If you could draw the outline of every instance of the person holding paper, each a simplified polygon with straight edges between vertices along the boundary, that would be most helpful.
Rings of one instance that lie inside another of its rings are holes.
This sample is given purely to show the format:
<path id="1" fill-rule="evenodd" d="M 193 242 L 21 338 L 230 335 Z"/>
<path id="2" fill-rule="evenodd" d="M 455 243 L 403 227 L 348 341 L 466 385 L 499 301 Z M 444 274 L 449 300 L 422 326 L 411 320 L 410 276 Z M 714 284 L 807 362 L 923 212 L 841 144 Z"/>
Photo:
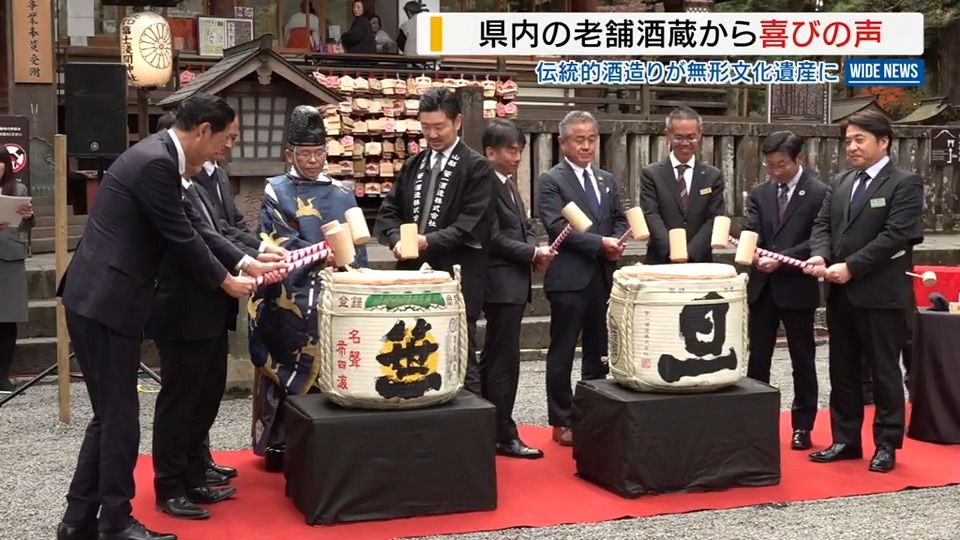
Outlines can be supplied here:
<path id="1" fill-rule="evenodd" d="M 324 267 L 322 261 L 317 265 L 303 267 L 288 274 L 282 282 L 259 288 L 248 304 L 250 359 L 258 369 L 254 403 L 254 427 L 253 448 L 256 455 L 283 456 L 284 438 L 281 428 L 282 403 L 286 396 L 315 392 L 320 355 L 317 301 L 320 297 L 318 269 Z M 288 123 L 286 161 L 291 167 L 286 174 L 268 179 L 259 216 L 259 237 L 269 244 L 292 250 L 301 249 L 325 240 L 322 225 L 335 220 L 346 224 L 346 212 L 358 205 L 353 191 L 323 173 L 326 156 L 326 133 L 321 112 L 314 106 L 302 105 L 294 108 Z M 356 246 L 355 267 L 367 266 L 366 247 Z"/>
<path id="2" fill-rule="evenodd" d="M 576 345 L 582 332 L 582 353 L 581 380 L 605 379 L 609 368 L 602 360 L 607 354 L 606 308 L 613 282 L 613 271 L 624 250 L 618 239 L 628 228 L 618 191 L 618 182 L 611 174 L 592 165 L 599 139 L 598 123 L 593 115 L 584 111 L 572 111 L 559 123 L 559 140 L 563 159 L 539 178 L 539 214 L 552 243 L 568 223 L 560 213 L 566 204 L 573 201 L 595 224 L 585 232 L 574 231 L 560 246 L 556 257 L 547 269 L 544 279 L 544 290 L 551 305 L 550 344 L 547 356 L 546 386 L 548 405 L 548 420 L 553 429 L 553 441 L 562 446 L 572 446 L 571 413 L 573 392 L 570 381 Z"/>
<path id="3" fill-rule="evenodd" d="M 17 323 L 28 321 L 28 302 L 25 263 L 27 249 L 21 234 L 30 230 L 35 222 L 32 205 L 27 202 L 19 205 L 16 212 L 21 220 L 17 226 L 0 218 L 0 296 L 3 300 L 0 304 L 0 392 L 11 392 L 15 388 L 8 378 L 17 339 Z M 27 187 L 17 181 L 13 172 L 12 158 L 4 146 L 0 144 L 0 195 L 12 197 L 27 197 Z"/>
<path id="4" fill-rule="evenodd" d="M 697 156 L 702 136 L 702 119 L 696 111 L 688 107 L 679 107 L 670 112 L 666 120 L 665 134 L 670 143 L 671 151 L 667 159 L 649 165 L 641 170 L 641 204 L 650 232 L 645 260 L 645 264 L 665 264 L 670 262 L 669 231 L 675 229 L 685 230 L 686 235 L 688 262 L 712 262 L 711 236 L 713 225 L 713 218 L 724 213 L 724 182 L 720 170 L 702 161 Z"/>

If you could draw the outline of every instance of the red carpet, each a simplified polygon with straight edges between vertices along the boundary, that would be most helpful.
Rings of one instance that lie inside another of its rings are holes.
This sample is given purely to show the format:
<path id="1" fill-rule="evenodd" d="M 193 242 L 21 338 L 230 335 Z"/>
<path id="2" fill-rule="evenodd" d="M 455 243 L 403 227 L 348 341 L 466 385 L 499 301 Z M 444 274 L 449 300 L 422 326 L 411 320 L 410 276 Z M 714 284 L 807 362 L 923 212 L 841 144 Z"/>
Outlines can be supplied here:
<path id="1" fill-rule="evenodd" d="M 283 475 L 265 472 L 262 460 L 248 451 L 224 452 L 216 454 L 216 462 L 241 469 L 233 484 L 240 490 L 236 498 L 210 507 L 213 514 L 209 520 L 191 522 L 170 518 L 154 510 L 153 475 L 150 457 L 142 456 L 135 475 L 139 493 L 134 502 L 134 515 L 154 530 L 177 533 L 182 540 L 221 538 L 248 540 L 291 538 L 364 540 L 494 530 L 515 527 L 538 527 L 572 523 L 598 522 L 620 518 L 748 506 L 767 503 L 810 500 L 898 491 L 909 488 L 933 487 L 960 483 L 960 446 L 945 446 L 918 442 L 907 438 L 897 456 L 897 467 L 891 474 L 868 473 L 868 460 L 873 452 L 871 432 L 872 410 L 868 410 L 864 433 L 864 460 L 825 464 L 811 463 L 806 453 L 789 450 L 790 424 L 789 411 L 781 415 L 782 479 L 777 487 L 735 488 L 719 492 L 654 495 L 626 500 L 576 477 L 572 450 L 551 443 L 549 428 L 525 426 L 520 430 L 526 443 L 545 450 L 545 459 L 530 461 L 498 458 L 498 508 L 494 511 L 317 527 L 309 527 L 284 493 Z M 815 450 L 830 443 L 828 412 L 822 410 L 814 434 Z"/>

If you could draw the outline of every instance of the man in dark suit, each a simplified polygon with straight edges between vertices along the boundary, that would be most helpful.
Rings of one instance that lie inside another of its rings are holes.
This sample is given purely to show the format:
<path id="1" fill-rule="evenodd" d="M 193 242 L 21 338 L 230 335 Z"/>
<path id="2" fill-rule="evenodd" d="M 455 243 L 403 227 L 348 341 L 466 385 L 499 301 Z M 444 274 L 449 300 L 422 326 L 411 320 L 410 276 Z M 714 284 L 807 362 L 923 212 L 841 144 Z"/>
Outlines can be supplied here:
<path id="1" fill-rule="evenodd" d="M 449 89 L 432 89 L 422 96 L 419 105 L 419 119 L 429 148 L 408 159 L 397 176 L 394 185 L 381 204 L 373 232 L 381 243 L 391 247 L 401 270 L 418 270 L 425 261 L 434 269 L 451 272 L 454 265 L 460 265 L 462 274 L 462 288 L 468 324 L 468 364 L 464 385 L 470 391 L 479 395 L 481 391 L 480 375 L 476 355 L 476 322 L 482 312 L 485 283 L 486 253 L 489 243 L 494 209 L 493 200 L 497 179 L 487 160 L 460 140 L 458 134 L 462 121 L 458 99 Z M 399 247 L 400 224 L 417 222 L 419 230 L 418 240 L 420 257 L 414 260 L 401 260 Z"/>
<path id="2" fill-rule="evenodd" d="M 218 163 L 227 158 L 226 152 L 216 155 L 213 160 L 205 162 L 192 178 L 193 182 L 205 196 L 214 219 L 218 222 L 217 231 L 253 256 L 259 253 L 274 253 L 282 257 L 287 255 L 287 250 L 273 246 L 259 239 L 249 229 L 242 214 L 236 205 L 234 194 L 227 173 Z M 209 437 L 204 437 L 201 450 L 208 467 L 206 478 L 208 485 L 214 486 L 227 484 L 231 478 L 237 477 L 237 469 L 216 464 L 213 460 L 209 445 Z M 239 305 L 235 300 L 229 304 L 228 323 L 228 331 L 235 331 Z M 229 128 L 232 132 L 239 133 L 239 119 L 235 119 Z"/>
<path id="3" fill-rule="evenodd" d="M 781 320 L 785 329 L 792 366 L 794 389 L 791 448 L 795 450 L 809 449 L 818 403 L 818 388 L 815 364 L 816 349 L 814 331 L 815 312 L 820 300 L 818 279 L 769 257 L 759 257 L 751 268 L 748 285 L 750 353 L 747 376 L 769 384 L 772 357 Z M 766 167 L 772 180 L 753 188 L 748 199 L 745 229 L 758 233 L 758 247 L 803 260 L 810 258 L 809 240 L 814 221 L 821 207 L 828 187 L 796 161 L 803 148 L 803 139 L 788 131 L 780 131 L 767 136 L 762 148 Z"/>
<path id="4" fill-rule="evenodd" d="M 573 439 L 570 416 L 572 396 L 570 379 L 575 349 L 582 330 L 582 354 L 581 379 L 604 379 L 609 370 L 602 360 L 607 353 L 606 308 L 612 285 L 612 273 L 623 251 L 618 238 L 628 229 L 618 193 L 618 183 L 612 175 L 591 165 L 599 136 L 597 120 L 588 112 L 572 111 L 560 122 L 559 139 L 563 160 L 539 178 L 538 204 L 539 214 L 552 242 L 567 224 L 561 213 L 563 207 L 572 200 L 591 220 L 594 225 L 586 232 L 573 232 L 559 248 L 559 252 L 545 274 L 544 289 L 551 306 L 550 343 L 547 359 L 547 378 L 548 420 L 553 429 L 553 440 L 562 446 L 571 446 Z"/>
<path id="5" fill-rule="evenodd" d="M 67 496 L 68 506 L 57 533 L 58 540 L 88 538 L 98 529 L 102 540 L 176 538 L 150 531 L 131 516 L 131 501 L 135 490 L 133 475 L 139 444 L 137 381 L 142 335 L 153 306 L 155 281 L 163 250 L 170 250 L 204 287 L 221 289 L 237 298 L 253 291 L 254 279 L 233 276 L 211 252 L 190 221 L 199 218 L 193 208 L 182 203 L 180 181 L 189 163 L 203 163 L 229 142 L 226 129 L 235 114 L 221 98 L 200 94 L 183 101 L 179 106 L 176 128 L 147 137 L 120 156 L 106 173 L 83 236 L 57 291 L 66 309 L 67 325 L 94 411 L 80 451 L 77 467 Z M 238 266 L 254 276 L 276 268 L 245 257 Z"/>
<path id="6" fill-rule="evenodd" d="M 827 320 L 830 334 L 831 421 L 833 445 L 810 455 L 813 461 L 828 462 L 862 458 L 861 433 L 863 417 L 861 362 L 865 356 L 872 369 L 874 399 L 876 406 L 873 433 L 876 449 L 869 466 L 870 471 L 887 472 L 895 467 L 895 450 L 901 447 L 904 433 L 904 392 L 898 357 L 905 341 L 904 309 L 912 297 L 912 279 L 904 273 L 912 269 L 912 249 L 923 240 L 922 220 L 923 186 L 920 176 L 895 167 L 887 154 L 893 133 L 888 118 L 874 111 L 861 111 L 847 118 L 840 126 L 848 161 L 853 168 L 838 175 L 833 181 L 814 225 L 810 243 L 812 256 L 807 262 L 806 272 L 828 280 Z"/>
<path id="7" fill-rule="evenodd" d="M 532 459 L 543 457 L 542 451 L 529 447 L 521 441 L 512 415 L 519 379 L 521 323 L 526 305 L 531 300 L 532 270 L 543 270 L 550 262 L 554 255 L 549 246 L 538 247 L 514 178 L 526 140 L 523 134 L 510 120 L 496 119 L 491 122 L 481 139 L 485 155 L 493 166 L 498 179 L 496 206 L 497 227 L 492 236 L 486 285 L 484 309 L 487 325 L 480 365 L 483 397 L 497 407 L 497 452 L 505 456 Z"/>
<path id="8" fill-rule="evenodd" d="M 698 159 L 697 155 L 702 134 L 702 120 L 697 112 L 688 107 L 680 107 L 671 111 L 666 120 L 665 134 L 670 143 L 671 151 L 668 158 L 643 168 L 641 172 L 641 204 L 650 233 L 645 260 L 645 264 L 665 264 L 670 262 L 668 230 L 681 228 L 686 231 L 688 262 L 712 262 L 712 253 L 710 242 L 714 217 L 724 214 L 724 183 L 720 170 Z"/>

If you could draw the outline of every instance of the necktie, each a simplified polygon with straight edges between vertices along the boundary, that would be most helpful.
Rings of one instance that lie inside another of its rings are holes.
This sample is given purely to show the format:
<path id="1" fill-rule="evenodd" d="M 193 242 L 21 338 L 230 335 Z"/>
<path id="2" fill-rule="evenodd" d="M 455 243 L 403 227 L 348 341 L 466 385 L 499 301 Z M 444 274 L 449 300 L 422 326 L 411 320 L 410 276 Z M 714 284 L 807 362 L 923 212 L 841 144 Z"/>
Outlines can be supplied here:
<path id="1" fill-rule="evenodd" d="M 442 154 L 433 151 L 433 163 L 430 172 L 426 195 L 423 203 L 423 207 L 419 227 L 420 233 L 424 234 L 431 210 L 436 187 L 436 183 L 441 169 L 442 158 Z"/>
<path id="2" fill-rule="evenodd" d="M 680 192 L 680 196 L 681 202 L 683 207 L 686 208 L 688 203 L 689 197 L 686 186 L 686 183 L 684 179 L 684 175 L 685 171 L 689 168 L 687 164 L 680 164 L 676 166 L 677 172 L 677 181 L 679 186 Z"/>
<path id="3" fill-rule="evenodd" d="M 850 208 L 851 210 L 857 207 L 865 192 L 867 182 L 869 181 L 870 177 L 865 171 L 861 171 L 858 175 L 856 180 L 857 184 L 856 186 L 850 202 Z"/>
<path id="4" fill-rule="evenodd" d="M 780 221 L 782 222 L 784 214 L 788 204 L 789 198 L 788 200 L 789 184 L 779 184 L 779 191 L 777 200 L 778 204 L 778 216 Z"/>
<path id="5" fill-rule="evenodd" d="M 589 172 L 589 169 L 584 169 L 583 174 L 584 188 L 591 212 L 596 218 L 599 214 L 600 204 L 592 177 Z"/>
<path id="6" fill-rule="evenodd" d="M 515 206 L 519 206 L 518 203 L 518 198 L 516 190 L 516 186 L 514 184 L 512 175 L 506 177 L 507 178 L 505 183 L 510 193 L 511 199 Z"/>

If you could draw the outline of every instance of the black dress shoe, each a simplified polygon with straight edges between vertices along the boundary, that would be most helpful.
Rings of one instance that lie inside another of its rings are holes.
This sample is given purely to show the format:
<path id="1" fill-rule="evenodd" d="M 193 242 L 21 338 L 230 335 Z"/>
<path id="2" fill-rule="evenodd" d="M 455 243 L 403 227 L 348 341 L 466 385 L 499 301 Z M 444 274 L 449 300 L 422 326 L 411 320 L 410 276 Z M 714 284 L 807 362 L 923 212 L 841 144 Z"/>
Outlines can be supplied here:
<path id="1" fill-rule="evenodd" d="M 197 506 L 185 497 L 178 497 L 157 502 L 157 510 L 177 518 L 186 519 L 207 519 L 210 515 L 209 510 Z"/>
<path id="2" fill-rule="evenodd" d="M 189 489 L 187 495 L 190 502 L 197 504 L 214 504 L 233 497 L 237 492 L 236 487 L 215 488 L 205 487 Z"/>
<path id="3" fill-rule="evenodd" d="M 889 472 L 893 470 L 895 465 L 895 449 L 890 445 L 883 444 L 878 446 L 869 465 L 869 470 L 876 472 Z"/>
<path id="4" fill-rule="evenodd" d="M 208 468 L 208 470 L 211 470 L 229 479 L 237 477 L 238 471 L 234 468 L 219 465 L 215 463 L 211 463 Z"/>
<path id="5" fill-rule="evenodd" d="M 226 486 L 230 484 L 230 479 L 227 477 L 217 472 L 212 469 L 206 469 L 205 475 L 206 485 L 211 487 Z"/>
<path id="6" fill-rule="evenodd" d="M 823 450 L 816 452 L 810 454 L 810 459 L 816 462 L 825 463 L 843 460 L 862 459 L 862 448 L 846 443 L 835 443 Z"/>
<path id="7" fill-rule="evenodd" d="M 810 449 L 812 446 L 810 431 L 797 429 L 793 433 L 791 441 L 791 449 L 796 450 L 803 450 Z"/>
<path id="8" fill-rule="evenodd" d="M 99 533 L 98 540 L 177 540 L 177 535 L 166 533 L 160 533 L 147 529 L 135 519 L 132 524 L 122 531 L 116 532 L 110 532 L 102 531 Z"/>
<path id="9" fill-rule="evenodd" d="M 515 439 L 507 443 L 497 443 L 496 448 L 497 454 L 510 457 L 529 459 L 538 459 L 543 457 L 543 453 L 541 450 L 532 448 L 527 446 L 520 439 Z"/>
<path id="10" fill-rule="evenodd" d="M 58 527 L 57 534 L 57 540 L 96 540 L 98 533 L 98 520 L 92 520 L 79 523 L 69 523 L 61 521 Z"/>

